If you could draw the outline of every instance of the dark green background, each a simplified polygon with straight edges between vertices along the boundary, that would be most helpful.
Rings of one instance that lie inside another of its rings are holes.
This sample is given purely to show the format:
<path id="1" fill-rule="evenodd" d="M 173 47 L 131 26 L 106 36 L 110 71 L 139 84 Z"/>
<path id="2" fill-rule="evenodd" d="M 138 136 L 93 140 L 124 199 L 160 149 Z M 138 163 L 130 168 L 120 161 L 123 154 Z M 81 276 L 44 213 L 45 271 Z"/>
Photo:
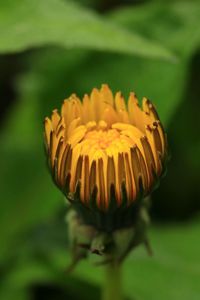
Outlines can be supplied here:
<path id="1" fill-rule="evenodd" d="M 0 5 L 0 88 L 1 94 L 0 131 L 0 299 L 7 300 L 99 299 L 100 295 L 99 287 L 103 277 L 103 269 L 95 266 L 90 262 L 82 262 L 72 275 L 68 275 L 64 272 L 70 261 L 67 238 L 67 228 L 64 220 L 67 208 L 63 197 L 53 184 L 47 170 L 43 148 L 43 119 L 55 107 L 59 108 L 64 98 L 75 92 L 80 96 L 103 83 L 108 83 L 114 91 L 121 90 L 127 98 L 129 91 L 134 90 L 140 99 L 145 95 L 155 103 L 168 135 L 171 157 L 166 177 L 162 181 L 160 187 L 152 196 L 152 205 L 151 209 L 152 225 L 149 234 L 154 251 L 154 256 L 149 258 L 142 247 L 130 255 L 124 266 L 124 291 L 129 299 L 144 300 L 200 300 L 200 279 L 200 193 L 199 189 L 200 175 L 200 53 L 200 1 L 161 1 L 79 0 L 70 2 L 66 0 L 1 0 Z"/>

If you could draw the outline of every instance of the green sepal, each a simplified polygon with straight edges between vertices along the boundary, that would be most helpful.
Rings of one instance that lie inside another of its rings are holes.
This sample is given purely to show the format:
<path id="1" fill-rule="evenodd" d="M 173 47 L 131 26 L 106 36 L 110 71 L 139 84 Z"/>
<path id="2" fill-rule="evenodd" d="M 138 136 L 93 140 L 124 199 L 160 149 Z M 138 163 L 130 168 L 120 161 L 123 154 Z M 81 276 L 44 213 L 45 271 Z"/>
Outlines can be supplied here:
<path id="1" fill-rule="evenodd" d="M 139 207 L 137 207 L 137 212 L 134 217 L 134 221 L 128 226 L 121 227 L 113 229 L 112 231 L 108 231 L 106 226 L 105 230 L 100 230 L 94 225 L 88 225 L 76 209 L 71 209 L 69 215 L 67 219 L 69 226 L 69 234 L 72 247 L 72 262 L 71 266 L 73 266 L 81 259 L 83 259 L 95 254 L 96 254 L 102 258 L 94 263 L 99 265 L 112 262 L 122 262 L 130 252 L 138 246 L 142 244 L 146 247 L 149 254 L 151 254 L 151 251 L 147 237 L 147 229 L 149 225 L 148 206 L 149 201 L 146 199 L 141 202 Z M 106 217 L 107 222 L 108 215 L 107 213 Z M 103 216 L 100 214 L 101 218 Z"/>
<path id="2" fill-rule="evenodd" d="M 112 240 L 112 235 L 109 234 L 104 232 L 98 232 L 98 233 L 94 238 L 92 241 L 90 249 L 91 252 L 99 255 L 103 255 L 103 254 L 111 252 L 113 247 L 114 247 L 113 238 Z"/>

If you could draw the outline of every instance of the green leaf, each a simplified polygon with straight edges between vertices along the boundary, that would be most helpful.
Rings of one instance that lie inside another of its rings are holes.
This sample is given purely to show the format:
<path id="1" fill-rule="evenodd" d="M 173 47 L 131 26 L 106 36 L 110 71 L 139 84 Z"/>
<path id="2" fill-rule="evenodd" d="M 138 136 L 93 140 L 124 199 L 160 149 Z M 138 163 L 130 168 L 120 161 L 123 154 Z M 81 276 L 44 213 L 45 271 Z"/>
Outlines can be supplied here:
<path id="1" fill-rule="evenodd" d="M 112 23 L 104 18 L 97 15 L 93 12 L 85 9 L 69 1 L 55 0 L 38 0 L 34 1 L 28 0 L 15 1 L 10 0 L 4 1 L 0 4 L 0 53 L 22 51 L 31 47 L 35 47 L 47 45 L 52 45 L 63 46 L 69 49 L 74 48 L 92 49 L 104 51 L 112 51 L 120 53 L 132 54 L 141 56 L 168 59 L 173 59 L 172 53 L 157 43 L 152 40 L 144 38 L 136 33 L 130 32 L 122 27 Z"/>
<path id="2" fill-rule="evenodd" d="M 194 50 L 200 45 L 200 3 L 198 0 L 192 1 L 171 1 L 170 3 L 160 2 L 151 2 L 139 6 L 124 8 L 113 12 L 108 16 L 116 23 L 138 32 L 142 35 L 152 40 L 156 40 L 182 57 L 188 57 L 192 55 Z"/>

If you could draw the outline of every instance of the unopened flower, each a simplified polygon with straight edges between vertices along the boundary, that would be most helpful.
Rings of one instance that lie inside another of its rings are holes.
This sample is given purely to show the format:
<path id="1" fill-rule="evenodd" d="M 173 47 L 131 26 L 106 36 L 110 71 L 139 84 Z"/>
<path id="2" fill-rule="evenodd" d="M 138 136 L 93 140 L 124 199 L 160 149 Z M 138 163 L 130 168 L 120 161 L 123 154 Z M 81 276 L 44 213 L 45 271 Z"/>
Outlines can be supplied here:
<path id="1" fill-rule="evenodd" d="M 89 96 L 85 95 L 82 101 L 74 94 L 64 101 L 60 113 L 55 109 L 50 118 L 45 118 L 45 138 L 50 168 L 54 179 L 57 185 L 71 202 L 78 201 L 82 206 L 91 210 L 98 210 L 103 213 L 114 211 L 123 207 L 123 209 L 130 207 L 149 194 L 155 186 L 163 173 L 165 168 L 167 156 L 167 145 L 166 136 L 154 106 L 148 99 L 143 98 L 141 109 L 139 105 L 138 101 L 134 93 L 130 93 L 127 103 L 127 105 L 120 91 L 113 95 L 108 86 L 104 84 L 100 90 L 94 88 Z"/>
<path id="2" fill-rule="evenodd" d="M 64 101 L 60 114 L 57 109 L 52 112 L 51 118 L 45 118 L 45 141 L 49 166 L 54 180 L 57 185 L 71 203 L 72 210 L 68 212 L 68 227 L 72 248 L 73 260 L 72 264 L 87 256 L 89 251 L 98 254 L 105 254 L 104 262 L 115 261 L 121 262 L 131 250 L 140 244 L 144 244 L 150 253 L 146 232 L 149 222 L 147 197 L 157 185 L 165 170 L 168 155 L 166 135 L 154 106 L 148 99 L 143 98 L 141 109 L 134 93 L 130 93 L 127 104 L 119 91 L 114 96 L 107 85 L 102 85 L 101 90 L 93 89 L 90 96 L 85 95 L 82 101 L 74 94 Z"/>

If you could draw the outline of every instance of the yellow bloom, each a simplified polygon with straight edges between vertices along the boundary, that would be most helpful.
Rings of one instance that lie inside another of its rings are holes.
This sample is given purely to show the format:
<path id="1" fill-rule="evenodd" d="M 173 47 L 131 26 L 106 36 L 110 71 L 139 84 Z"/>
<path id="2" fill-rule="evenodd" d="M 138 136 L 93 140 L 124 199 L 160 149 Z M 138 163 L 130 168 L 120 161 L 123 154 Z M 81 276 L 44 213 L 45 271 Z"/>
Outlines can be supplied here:
<path id="1" fill-rule="evenodd" d="M 55 182 L 65 194 L 79 192 L 79 198 L 84 206 L 89 206 L 92 199 L 101 211 L 107 211 L 111 203 L 111 198 L 114 196 L 117 208 L 122 205 L 125 190 L 126 205 L 128 206 L 136 201 L 139 197 L 148 195 L 152 190 L 158 179 L 163 173 L 167 156 L 167 143 L 165 134 L 157 113 L 151 102 L 143 97 L 142 106 L 142 110 L 139 106 L 138 101 L 134 93 L 131 92 L 126 106 L 123 96 L 118 91 L 114 97 L 108 86 L 104 84 L 100 90 L 94 88 L 90 96 L 85 95 L 82 101 L 74 94 L 64 101 L 60 114 L 54 109 L 51 118 L 45 118 L 45 138 L 50 167 L 52 171 Z"/>

